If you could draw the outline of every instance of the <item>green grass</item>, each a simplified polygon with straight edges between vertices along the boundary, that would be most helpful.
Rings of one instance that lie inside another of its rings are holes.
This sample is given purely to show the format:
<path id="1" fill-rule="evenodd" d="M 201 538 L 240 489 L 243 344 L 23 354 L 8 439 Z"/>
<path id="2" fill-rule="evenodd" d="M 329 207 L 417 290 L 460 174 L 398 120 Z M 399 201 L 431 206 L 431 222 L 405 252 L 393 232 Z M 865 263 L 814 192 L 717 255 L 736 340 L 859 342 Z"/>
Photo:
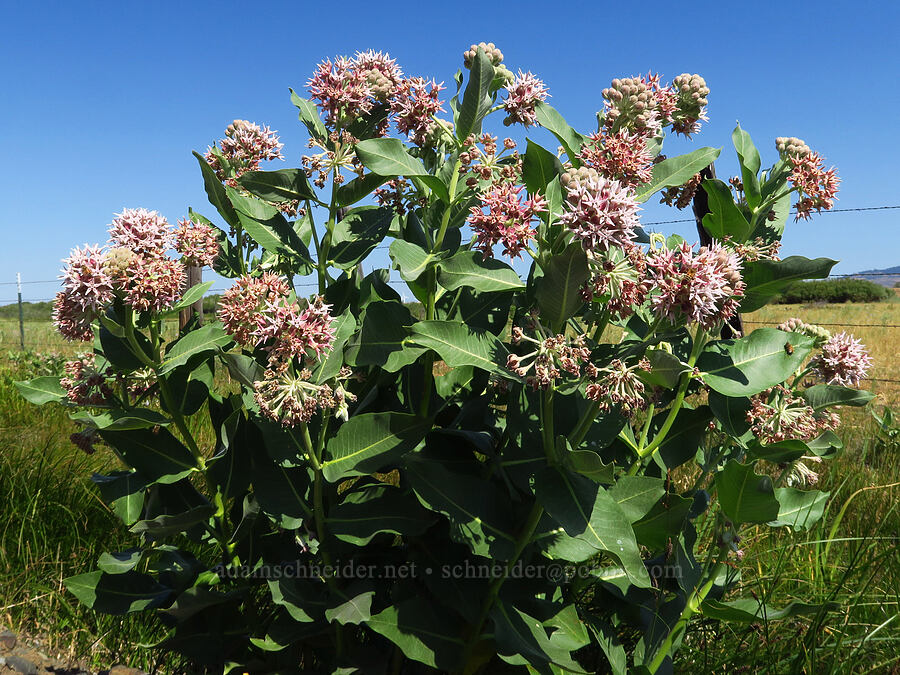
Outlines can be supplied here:
<path id="1" fill-rule="evenodd" d="M 877 425 L 866 411 L 843 411 L 844 455 L 822 466 L 818 488 L 832 493 L 825 519 L 810 532 L 793 533 L 785 529 L 755 528 L 744 537 L 740 595 L 768 598 L 778 607 L 794 599 L 812 603 L 839 602 L 837 612 L 748 627 L 702 619 L 693 623 L 676 662 L 676 671 L 690 673 L 900 673 L 900 449 L 896 439 L 877 438 Z M 150 653 L 138 646 L 160 639 L 161 632 L 147 616 L 104 617 L 82 607 L 63 589 L 62 578 L 91 570 L 102 550 L 120 550 L 133 544 L 132 536 L 96 497 L 88 479 L 92 472 L 117 468 L 117 459 L 101 447 L 93 457 L 84 455 L 67 441 L 73 427 L 59 406 L 32 407 L 18 396 L 11 382 L 37 374 L 41 360 L 4 357 L 18 346 L 18 323 L 0 320 L 0 513 L 0 621 L 21 632 L 44 635 L 51 651 L 87 660 L 97 667 L 123 662 L 149 670 L 154 665 Z M 771 306 L 744 318 L 749 322 L 778 322 L 795 315 L 812 322 L 851 324 L 900 324 L 900 303 L 880 303 L 871 305 Z M 866 343 L 876 361 L 871 376 L 882 379 L 900 379 L 896 328 L 847 328 Z M 84 350 L 82 345 L 65 344 L 46 322 L 26 323 L 26 343 L 44 351 L 65 355 Z M 866 386 L 876 392 L 875 410 L 886 404 L 900 409 L 900 385 L 870 381 Z M 205 428 L 200 436 L 210 440 L 211 430 Z"/>

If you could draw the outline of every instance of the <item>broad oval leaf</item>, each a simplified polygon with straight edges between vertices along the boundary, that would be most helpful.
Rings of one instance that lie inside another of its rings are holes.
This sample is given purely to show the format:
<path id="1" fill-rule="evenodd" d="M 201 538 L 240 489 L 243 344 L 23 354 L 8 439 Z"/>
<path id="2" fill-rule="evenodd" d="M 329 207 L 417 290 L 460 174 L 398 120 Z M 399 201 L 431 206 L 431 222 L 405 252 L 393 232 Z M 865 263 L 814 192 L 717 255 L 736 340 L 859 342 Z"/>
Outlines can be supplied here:
<path id="1" fill-rule="evenodd" d="M 51 376 L 44 376 L 26 381 L 16 381 L 15 385 L 21 396 L 31 403 L 37 405 L 42 405 L 49 402 L 58 402 L 66 399 L 66 391 L 61 387 L 59 377 Z"/>
<path id="2" fill-rule="evenodd" d="M 432 320 L 434 321 L 420 321 L 412 325 L 412 335 L 410 340 L 416 344 L 434 350 L 451 367 L 470 365 L 507 378 L 515 380 L 519 379 L 505 368 L 509 353 L 497 337 L 485 331 L 474 329 L 461 322 Z"/>
<path id="3" fill-rule="evenodd" d="M 275 202 L 315 200 L 316 196 L 310 185 L 305 171 L 301 169 L 283 169 L 274 171 L 249 171 L 238 178 L 238 183 L 244 188 L 258 197 L 270 202 Z"/>
<path id="4" fill-rule="evenodd" d="M 171 348 L 164 358 L 159 370 L 159 374 L 165 374 L 187 363 L 192 360 L 215 352 L 231 343 L 233 339 L 223 330 L 221 323 L 210 323 L 181 337 Z"/>
<path id="5" fill-rule="evenodd" d="M 736 524 L 745 523 L 765 523 L 776 519 L 779 511 L 779 504 L 776 498 L 772 481 L 769 476 L 756 474 L 752 464 L 743 464 L 730 459 L 723 469 L 715 475 L 715 483 L 723 513 Z"/>
<path id="6" fill-rule="evenodd" d="M 527 147 L 523 159 L 522 172 L 525 185 L 530 194 L 543 193 L 550 183 L 563 172 L 563 166 L 556 154 L 551 152 L 530 139 L 527 139 Z"/>
<path id="7" fill-rule="evenodd" d="M 742 272 L 742 277 L 746 285 L 744 297 L 741 302 L 740 312 L 745 313 L 751 312 L 762 307 L 794 281 L 806 279 L 821 279 L 826 278 L 837 261 L 826 258 L 809 259 L 802 256 L 791 256 L 780 261 L 764 259 L 745 263 Z"/>
<path id="8" fill-rule="evenodd" d="M 490 109 L 493 101 L 490 96 L 490 87 L 494 77 L 494 68 L 492 63 L 485 53 L 483 49 L 479 47 L 471 64 L 468 81 L 460 108 L 456 126 L 457 137 L 461 140 L 465 139 L 471 134 L 478 134 L 481 129 L 481 122 Z"/>
<path id="9" fill-rule="evenodd" d="M 703 147 L 683 155 L 668 158 L 658 163 L 653 166 L 651 181 L 636 188 L 635 197 L 638 202 L 645 202 L 655 193 L 667 187 L 681 186 L 702 169 L 712 163 L 720 154 L 722 148 Z"/>
<path id="10" fill-rule="evenodd" d="M 569 160 L 576 167 L 581 166 L 578 156 L 585 139 L 567 123 L 560 113 L 547 103 L 539 102 L 534 106 L 538 123 L 555 135 L 565 150 Z"/>
<path id="11" fill-rule="evenodd" d="M 555 330 L 560 329 L 566 320 L 585 304 L 580 291 L 590 277 L 586 253 L 580 243 L 576 242 L 569 246 L 562 254 L 551 256 L 544 269 L 544 275 L 536 280 L 536 298 L 541 311 L 542 320 L 546 322 Z"/>
<path id="12" fill-rule="evenodd" d="M 817 384 L 805 390 L 802 395 L 805 400 L 814 410 L 819 411 L 828 407 L 844 405 L 858 407 L 864 406 L 874 398 L 874 393 L 866 390 L 855 389 L 837 385 L 823 384 Z"/>
<path id="13" fill-rule="evenodd" d="M 192 153 L 199 162 L 204 182 L 204 187 L 210 202 L 217 210 L 222 217 L 229 225 L 236 226 L 239 224 L 238 215 L 227 196 L 225 188 L 209 164 L 203 156 L 195 151 Z"/>
<path id="14" fill-rule="evenodd" d="M 370 205 L 355 208 L 342 219 L 334 228 L 328 253 L 330 263 L 342 269 L 347 269 L 355 266 L 371 252 L 387 235 L 394 217 L 392 209 Z"/>
<path id="15" fill-rule="evenodd" d="M 107 614 L 120 615 L 149 609 L 163 605 L 172 593 L 170 589 L 156 582 L 151 576 L 131 571 L 120 574 L 108 574 L 102 571 L 96 571 L 64 579 L 63 582 L 68 590 L 84 604 L 98 612 Z"/>
<path id="16" fill-rule="evenodd" d="M 727 237 L 737 243 L 745 242 L 751 231 L 751 225 L 735 203 L 729 186 L 719 179 L 708 179 L 703 181 L 701 185 L 708 195 L 710 212 L 703 217 L 702 224 L 711 237 L 721 241 Z"/>
<path id="17" fill-rule="evenodd" d="M 525 287 L 515 270 L 504 262 L 491 258 L 485 258 L 480 251 L 462 251 L 439 263 L 438 268 L 438 283 L 449 292 L 464 286 L 483 292 L 517 290 Z"/>
<path id="18" fill-rule="evenodd" d="M 154 430 L 141 428 L 122 431 L 100 430 L 100 435 L 123 459 L 128 465 L 138 471 L 150 484 L 155 483 L 170 484 L 178 481 L 196 470 L 196 462 L 190 451 L 174 436 L 165 427 Z"/>
<path id="19" fill-rule="evenodd" d="M 342 502 L 331 509 L 326 519 L 329 533 L 341 540 L 359 546 L 366 546 L 377 534 L 386 533 L 397 535 L 418 535 L 428 529 L 436 520 L 436 516 L 422 507 L 410 493 L 388 485 L 375 485 L 347 494 Z"/>

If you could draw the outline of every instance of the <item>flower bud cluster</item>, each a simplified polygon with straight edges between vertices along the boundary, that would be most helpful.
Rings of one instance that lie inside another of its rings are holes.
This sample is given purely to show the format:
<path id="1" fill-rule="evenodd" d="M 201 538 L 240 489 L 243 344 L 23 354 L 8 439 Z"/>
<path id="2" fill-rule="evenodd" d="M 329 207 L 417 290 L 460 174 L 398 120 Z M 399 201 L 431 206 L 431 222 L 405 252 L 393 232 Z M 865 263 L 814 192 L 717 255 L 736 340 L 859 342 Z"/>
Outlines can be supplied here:
<path id="1" fill-rule="evenodd" d="M 660 203 L 675 207 L 682 210 L 691 204 L 696 193 L 702 181 L 701 173 L 697 173 L 681 186 L 669 187 L 663 190 Z"/>
<path id="2" fill-rule="evenodd" d="M 276 134 L 269 126 L 261 127 L 257 124 L 244 120 L 235 120 L 226 128 L 225 136 L 207 150 L 205 158 L 220 180 L 236 186 L 236 179 L 248 171 L 258 170 L 262 161 L 266 160 L 283 159 L 282 151 L 283 145 Z"/>
<path id="3" fill-rule="evenodd" d="M 610 87 L 603 90 L 602 95 L 605 100 L 604 125 L 615 131 L 624 128 L 643 136 L 651 137 L 659 134 L 663 127 L 671 125 L 675 132 L 688 136 L 699 131 L 699 121 L 708 119 L 705 110 L 708 100 L 709 89 L 701 76 L 684 73 L 678 76 L 670 86 L 661 86 L 659 75 L 650 74 L 628 78 L 618 78 L 613 80 Z"/>
<path id="4" fill-rule="evenodd" d="M 656 315 L 673 323 L 684 321 L 701 325 L 704 329 L 710 329 L 720 321 L 727 320 L 736 313 L 745 288 L 740 272 L 740 262 L 736 254 L 726 248 L 714 243 L 711 247 L 701 247 L 696 253 L 689 244 L 683 242 L 674 249 L 663 248 L 650 250 L 647 261 L 649 277 L 653 282 L 654 290 L 651 300 L 651 307 Z"/>
<path id="5" fill-rule="evenodd" d="M 671 115 L 672 130 L 677 133 L 688 136 L 699 131 L 699 121 L 708 119 L 705 114 L 705 110 L 708 103 L 709 90 L 704 79 L 700 75 L 684 73 L 673 79 L 673 87 L 677 95 L 675 109 Z"/>
<path id="6" fill-rule="evenodd" d="M 517 76 L 505 86 L 508 96 L 504 103 L 504 110 L 508 113 L 503 122 L 506 127 L 516 123 L 529 127 L 536 123 L 536 104 L 545 101 L 549 95 L 545 83 L 530 72 L 524 73 L 520 70 Z"/>
<path id="7" fill-rule="evenodd" d="M 491 62 L 495 67 L 501 65 L 504 58 L 502 52 L 497 48 L 493 42 L 488 43 L 480 42 L 481 43 L 471 45 L 470 49 L 465 51 L 463 55 L 465 68 L 470 69 L 475 59 L 479 47 L 483 50 Z"/>
<path id="8" fill-rule="evenodd" d="M 812 153 L 811 148 L 801 139 L 794 137 L 778 137 L 775 141 L 776 148 L 780 156 L 785 159 L 791 157 L 804 157 Z"/>
<path id="9" fill-rule="evenodd" d="M 864 345 L 857 339 L 845 332 L 840 332 L 830 337 L 821 347 L 821 352 L 811 360 L 810 365 L 818 377 L 825 383 L 853 387 L 858 386 L 859 382 L 866 377 L 872 362 Z"/>
<path id="10" fill-rule="evenodd" d="M 484 257 L 493 257 L 493 247 L 502 242 L 504 255 L 516 258 L 528 247 L 529 242 L 535 238 L 535 230 L 531 223 L 538 218 L 537 214 L 546 210 L 546 201 L 538 194 L 529 199 L 522 201 L 519 195 L 525 187 L 502 181 L 485 194 L 480 195 L 481 205 L 471 207 L 467 221 L 474 231 L 476 241 L 474 247 L 482 252 Z"/>
<path id="11" fill-rule="evenodd" d="M 751 406 L 746 415 L 746 420 L 750 423 L 752 432 L 761 443 L 766 444 L 792 439 L 797 440 L 809 440 L 816 437 L 825 431 L 837 428 L 840 420 L 835 412 L 827 411 L 817 412 L 804 400 L 780 384 L 751 398 Z"/>
<path id="12" fill-rule="evenodd" d="M 564 176 L 566 191 L 564 198 L 565 210 L 560 219 L 587 251 L 605 251 L 613 246 L 626 247 L 636 238 L 635 228 L 639 226 L 637 213 L 640 209 L 631 191 L 616 180 L 609 180 L 580 170 Z"/>
<path id="13" fill-rule="evenodd" d="M 831 339 L 831 333 L 825 328 L 812 324 L 805 323 L 800 318 L 791 318 L 777 326 L 778 329 L 787 332 L 799 333 L 815 339 L 815 346 L 820 347 Z"/>

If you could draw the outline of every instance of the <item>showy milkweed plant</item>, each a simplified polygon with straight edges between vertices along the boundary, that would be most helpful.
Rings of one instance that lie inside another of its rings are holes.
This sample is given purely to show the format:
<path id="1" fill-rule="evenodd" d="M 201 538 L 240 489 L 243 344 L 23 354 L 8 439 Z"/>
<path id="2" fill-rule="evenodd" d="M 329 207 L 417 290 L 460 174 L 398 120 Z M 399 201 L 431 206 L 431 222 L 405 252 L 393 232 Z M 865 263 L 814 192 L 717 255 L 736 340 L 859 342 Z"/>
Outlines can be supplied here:
<path id="1" fill-rule="evenodd" d="M 446 673 L 666 672 L 694 617 L 749 623 L 823 609 L 806 605 L 772 606 L 739 594 L 742 531 L 758 526 L 806 529 L 821 516 L 829 494 L 812 489 L 817 464 L 839 452 L 837 405 L 865 405 L 870 395 L 856 389 L 871 363 L 859 341 L 796 320 L 742 334 L 740 320 L 798 279 L 826 277 L 835 260 L 777 256 L 791 210 L 799 219 L 833 206 L 838 180 L 819 155 L 797 138 L 778 138 L 776 163 L 765 170 L 749 135 L 739 127 L 732 134 L 741 174 L 725 183 L 704 172 L 721 150 L 705 147 L 667 159 L 661 153 L 667 133 L 695 137 L 706 117 L 708 88 L 700 75 L 682 74 L 668 84 L 655 75 L 618 79 L 602 91 L 596 131 L 582 135 L 548 104 L 548 87 L 532 73 L 508 70 L 494 44 L 473 45 L 450 86 L 403 73 L 388 55 L 369 51 L 320 63 L 308 83 L 309 99 L 291 92 L 311 148 L 298 168 L 267 169 L 284 147 L 271 128 L 239 119 L 198 160 L 212 210 L 188 213 L 176 228 L 154 210 L 125 209 L 112 220 L 107 245 L 76 248 L 67 260 L 53 318 L 64 337 L 85 343 L 85 354 L 67 364 L 63 375 L 18 384 L 29 401 L 66 405 L 79 427 L 71 439 L 86 452 L 105 445 L 121 464 L 92 479 L 100 495 L 134 534 L 134 548 L 102 554 L 97 570 L 65 581 L 72 594 L 101 613 L 152 612 L 169 630 L 156 648 L 177 654 L 188 672 Z M 704 245 L 643 230 L 640 205 L 654 197 L 680 209 L 693 204 L 702 220 Z M 209 266 L 232 281 L 214 316 L 173 329 L 176 317 L 204 295 L 211 283 L 186 288 L 186 265 Z M 553 143 L 499 139 L 500 122 Z M 419 304 L 402 303 L 398 282 Z M 389 255 L 392 270 L 373 266 Z"/>

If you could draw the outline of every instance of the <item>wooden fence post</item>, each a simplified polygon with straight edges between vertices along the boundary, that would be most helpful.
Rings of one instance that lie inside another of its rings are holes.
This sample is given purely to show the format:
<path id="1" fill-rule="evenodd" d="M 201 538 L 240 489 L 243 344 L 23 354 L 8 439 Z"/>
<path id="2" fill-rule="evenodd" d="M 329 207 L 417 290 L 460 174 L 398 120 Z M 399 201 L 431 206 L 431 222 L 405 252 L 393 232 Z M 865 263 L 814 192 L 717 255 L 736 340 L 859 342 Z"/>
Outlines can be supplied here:
<path id="1" fill-rule="evenodd" d="M 196 313 L 199 323 L 202 324 L 203 320 L 203 299 L 201 298 L 188 307 L 181 311 L 179 317 L 179 330 L 183 329 Z M 187 278 L 185 291 L 186 290 L 202 283 L 202 268 L 198 266 L 190 265 L 186 268 Z"/>
<path id="2" fill-rule="evenodd" d="M 20 347 L 23 352 L 25 349 L 24 321 L 23 312 L 22 286 L 21 277 L 21 273 L 17 273 L 18 311 L 20 334 Z"/>
<path id="3" fill-rule="evenodd" d="M 710 213 L 708 195 L 701 185 L 695 193 L 692 202 L 692 207 L 701 246 L 712 246 L 712 238 L 703 226 L 702 221 L 704 216 Z M 721 336 L 724 340 L 743 336 L 743 324 L 740 314 L 735 314 L 722 328 Z M 701 170 L 700 174 L 703 181 L 716 179 L 714 163 L 710 163 L 710 165 Z"/>

